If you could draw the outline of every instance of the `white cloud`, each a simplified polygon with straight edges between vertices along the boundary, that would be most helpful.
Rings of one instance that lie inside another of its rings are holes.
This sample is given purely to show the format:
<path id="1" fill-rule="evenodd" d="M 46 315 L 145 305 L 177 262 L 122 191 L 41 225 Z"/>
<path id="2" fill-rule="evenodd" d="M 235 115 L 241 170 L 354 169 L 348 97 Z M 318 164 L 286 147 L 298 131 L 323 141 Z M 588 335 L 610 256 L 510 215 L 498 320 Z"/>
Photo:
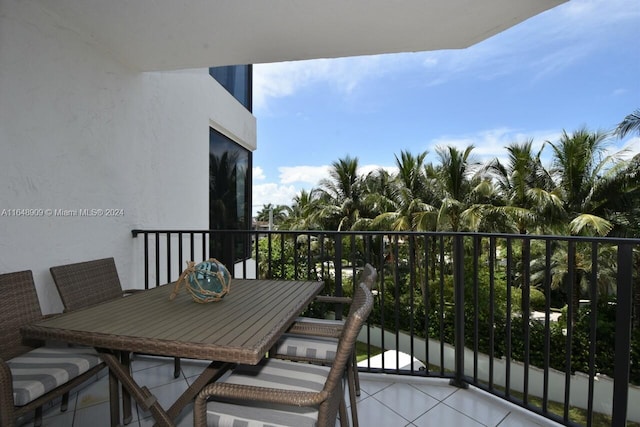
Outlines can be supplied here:
<path id="1" fill-rule="evenodd" d="M 282 167 L 278 168 L 280 172 L 280 184 L 291 184 L 298 183 L 311 185 L 304 185 L 305 188 L 317 187 L 319 182 L 323 179 L 329 179 L 331 166 L 327 165 L 321 166 L 308 166 Z M 382 166 L 375 164 L 369 164 L 367 165 L 360 165 L 357 171 L 358 175 L 365 175 L 381 168 L 386 170 L 391 173 L 396 173 L 398 169 L 394 166 Z"/>
<path id="2" fill-rule="evenodd" d="M 279 184 L 274 182 L 255 184 L 255 176 L 254 174 L 253 197 L 253 205 L 252 214 L 255 216 L 258 211 L 266 204 L 290 206 L 294 197 L 299 194 L 302 189 L 309 189 L 316 186 L 320 179 L 328 177 L 329 166 L 298 166 L 296 167 L 282 167 L 278 168 L 280 173 L 279 180 Z"/>
<path id="3" fill-rule="evenodd" d="M 257 110 L 266 108 L 268 98 L 278 98 L 292 95 L 301 88 L 317 80 L 321 75 L 325 74 L 326 64 L 319 60 L 314 61 L 307 61 L 287 62 L 268 64 L 258 64 L 254 65 L 253 79 L 253 108 Z"/>
<path id="4" fill-rule="evenodd" d="M 252 198 L 253 196 L 253 208 L 252 210 L 254 215 L 259 210 L 266 204 L 279 205 L 291 205 L 292 199 L 299 192 L 294 185 L 281 185 L 274 183 L 266 183 L 264 184 L 253 185 Z"/>
<path id="5" fill-rule="evenodd" d="M 408 58 L 407 54 L 390 54 L 328 59 L 322 59 L 266 64 L 254 64 L 253 85 L 253 106 L 255 111 L 268 110 L 269 99 L 291 96 L 309 85 L 318 84 L 324 84 L 341 94 L 348 95 L 365 80 L 375 78 L 390 73 L 401 68 Z"/>
<path id="6" fill-rule="evenodd" d="M 359 167 L 357 173 L 361 175 L 366 175 L 377 170 L 382 169 L 386 170 L 389 174 L 395 174 L 398 172 L 398 168 L 395 166 L 382 166 L 374 164 L 371 164 L 367 165 L 363 165 Z"/>
<path id="7" fill-rule="evenodd" d="M 365 80 L 372 79 L 421 64 L 425 72 L 424 79 L 431 86 L 472 74 L 481 79 L 490 79 L 527 70 L 534 70 L 538 78 L 553 74 L 579 61 L 603 43 L 601 34 L 616 33 L 608 29 L 640 19 L 640 3 L 636 0 L 572 0 L 492 37 L 467 49 L 365 56 L 343 58 L 310 60 L 254 65 L 253 94 L 254 111 L 268 110 L 269 100 L 293 95 L 309 85 L 322 84 L 345 95 L 349 94 Z"/>
<path id="8" fill-rule="evenodd" d="M 586 28 L 592 28 L 627 20 L 633 23 L 640 15 L 640 6 L 636 0 L 573 0 L 566 3 L 559 9 L 561 13 L 558 14 L 558 21 L 563 22 L 569 21 L 573 27 L 578 26 L 582 26 Z"/>
<path id="9" fill-rule="evenodd" d="M 640 136 L 635 136 L 621 142 L 621 146 L 615 147 L 608 151 L 611 153 L 616 152 L 620 152 L 619 158 L 624 160 L 628 160 L 640 153 Z"/>
<path id="10" fill-rule="evenodd" d="M 262 168 L 258 166 L 252 168 L 252 175 L 254 180 L 262 180 L 266 179 L 266 177 Z"/>
<path id="11" fill-rule="evenodd" d="M 559 71 L 577 63 L 594 51 L 602 47 L 606 41 L 606 34 L 620 34 L 619 28 L 623 25 L 640 20 L 640 3 L 635 0 L 572 0 L 466 49 L 436 51 L 423 53 L 422 66 L 425 72 L 424 78 L 428 85 L 435 85 L 472 76 L 481 79 L 494 79 L 501 76 L 529 71 L 534 73 L 536 79 L 554 75 Z"/>
<path id="12" fill-rule="evenodd" d="M 496 158 L 504 162 L 507 158 L 505 147 L 513 143 L 521 143 L 532 139 L 533 143 L 532 148 L 534 153 L 537 153 L 546 141 L 557 141 L 562 131 L 542 130 L 522 132 L 504 127 L 502 128 L 483 130 L 473 134 L 446 136 L 432 140 L 429 149 L 429 158 L 435 162 L 435 158 L 436 147 L 441 147 L 452 146 L 457 148 L 462 151 L 471 145 L 475 146 L 471 153 L 473 160 L 483 163 Z M 546 156 L 543 151 L 543 163 L 549 158 L 550 152 L 546 150 Z"/>
<path id="13" fill-rule="evenodd" d="M 470 145 L 475 145 L 471 154 L 472 160 L 484 163 L 496 158 L 503 162 L 509 160 L 505 147 L 512 143 L 521 143 L 533 139 L 532 147 L 534 155 L 541 149 L 546 142 L 556 143 L 562 135 L 562 130 L 538 130 L 522 132 L 506 128 L 497 128 L 495 129 L 485 130 L 472 134 L 446 136 L 432 140 L 428 149 L 429 155 L 427 161 L 438 162 L 435 152 L 436 147 L 442 147 L 453 146 L 462 151 Z M 609 146 L 604 155 L 610 155 L 621 152 L 618 158 L 627 160 L 640 152 L 640 137 L 635 136 L 622 141 L 612 139 Z M 541 157 L 542 162 L 545 167 L 550 167 L 552 159 L 552 148 L 547 146 L 543 150 Z"/>
<path id="14" fill-rule="evenodd" d="M 282 184 L 301 183 L 310 184 L 314 187 L 322 178 L 328 178 L 330 166 L 325 165 L 321 166 L 306 166 L 285 167 L 279 167 L 278 169 L 280 173 L 279 177 Z"/>

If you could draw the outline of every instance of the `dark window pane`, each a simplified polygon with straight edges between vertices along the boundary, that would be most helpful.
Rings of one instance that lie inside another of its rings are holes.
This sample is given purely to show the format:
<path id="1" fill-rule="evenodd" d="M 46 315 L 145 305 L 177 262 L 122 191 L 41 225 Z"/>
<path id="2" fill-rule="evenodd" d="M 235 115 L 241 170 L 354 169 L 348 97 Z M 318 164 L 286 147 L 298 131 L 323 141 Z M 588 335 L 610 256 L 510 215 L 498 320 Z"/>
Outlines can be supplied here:
<path id="1" fill-rule="evenodd" d="M 210 204 L 209 213 L 211 230 L 248 230 L 251 222 L 250 212 L 251 204 L 251 179 L 252 153 L 222 134 L 210 128 Z M 211 255 L 224 263 L 229 269 L 233 261 L 245 258 L 247 251 L 245 243 L 240 241 L 232 242 L 223 237 L 211 235 Z"/>
<path id="2" fill-rule="evenodd" d="M 236 65 L 234 66 L 211 67 L 209 70 L 210 75 L 215 79 L 244 106 L 250 111 L 252 111 L 252 65 Z"/>

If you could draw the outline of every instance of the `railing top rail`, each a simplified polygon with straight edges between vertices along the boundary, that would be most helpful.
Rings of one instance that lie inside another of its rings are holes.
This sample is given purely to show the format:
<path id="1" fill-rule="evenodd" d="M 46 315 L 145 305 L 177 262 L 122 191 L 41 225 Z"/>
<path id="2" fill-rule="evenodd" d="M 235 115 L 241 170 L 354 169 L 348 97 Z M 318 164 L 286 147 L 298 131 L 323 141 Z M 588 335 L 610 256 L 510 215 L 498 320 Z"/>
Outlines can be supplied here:
<path id="1" fill-rule="evenodd" d="M 444 236 L 448 237 L 459 236 L 467 237 L 474 236 L 485 238 L 492 238 L 526 240 L 555 240 L 585 242 L 595 242 L 615 244 L 625 244 L 640 245 L 640 238 L 608 237 L 578 236 L 554 235 L 520 234 L 473 232 L 429 231 L 424 232 L 412 231 L 388 231 L 384 230 L 374 231 L 346 231 L 324 230 L 222 230 L 218 229 L 214 230 L 202 229 L 134 229 L 131 231 L 134 238 L 141 234 L 175 234 L 180 233 L 184 234 L 195 233 L 199 234 L 206 233 L 260 234 L 265 235 L 272 234 L 276 235 L 289 234 L 303 235 L 308 234 L 343 235 L 361 235 L 365 236 L 369 235 L 373 236 L 383 234 L 389 236 L 406 236 L 410 235 L 421 236 Z"/>

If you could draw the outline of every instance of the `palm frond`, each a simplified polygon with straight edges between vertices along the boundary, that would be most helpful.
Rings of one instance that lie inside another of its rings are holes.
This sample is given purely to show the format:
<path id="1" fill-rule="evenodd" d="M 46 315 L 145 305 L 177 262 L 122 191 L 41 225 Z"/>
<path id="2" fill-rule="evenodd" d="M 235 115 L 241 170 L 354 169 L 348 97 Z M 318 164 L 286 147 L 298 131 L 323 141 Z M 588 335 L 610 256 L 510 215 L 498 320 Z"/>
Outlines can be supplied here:
<path id="1" fill-rule="evenodd" d="M 594 233 L 600 236 L 606 236 L 613 227 L 613 226 L 608 220 L 594 215 L 586 214 L 581 214 L 569 223 L 571 233 L 577 235 L 587 234 L 589 235 Z"/>
<path id="2" fill-rule="evenodd" d="M 636 109 L 635 111 L 625 117 L 621 123 L 617 126 L 614 132 L 619 138 L 623 138 L 629 133 L 636 130 L 640 136 L 640 109 Z"/>

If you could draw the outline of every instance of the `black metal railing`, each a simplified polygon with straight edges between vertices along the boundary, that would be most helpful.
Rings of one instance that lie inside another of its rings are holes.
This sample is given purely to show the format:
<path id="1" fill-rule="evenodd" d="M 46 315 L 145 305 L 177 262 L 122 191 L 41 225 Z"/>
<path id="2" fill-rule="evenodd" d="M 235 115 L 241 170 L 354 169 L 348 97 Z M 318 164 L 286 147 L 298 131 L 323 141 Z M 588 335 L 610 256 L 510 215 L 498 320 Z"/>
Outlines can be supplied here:
<path id="1" fill-rule="evenodd" d="M 565 425 L 622 425 L 640 422 L 639 409 L 627 402 L 640 399 L 640 239 L 630 239 L 465 233 L 285 231 L 149 230 L 135 230 L 136 261 L 146 288 L 177 280 L 188 260 L 199 261 L 214 257 L 224 262 L 235 277 L 323 280 L 326 294 L 351 295 L 363 265 L 370 262 L 377 270 L 376 305 L 359 339 L 366 344 L 366 361 L 361 371 L 450 378 L 453 384 L 463 387 L 470 384 Z M 307 315 L 342 317 L 347 308 L 311 306 Z M 395 360 L 382 358 L 379 365 L 372 362 L 373 355 L 395 349 Z M 404 353 L 419 364 L 399 365 Z"/>

